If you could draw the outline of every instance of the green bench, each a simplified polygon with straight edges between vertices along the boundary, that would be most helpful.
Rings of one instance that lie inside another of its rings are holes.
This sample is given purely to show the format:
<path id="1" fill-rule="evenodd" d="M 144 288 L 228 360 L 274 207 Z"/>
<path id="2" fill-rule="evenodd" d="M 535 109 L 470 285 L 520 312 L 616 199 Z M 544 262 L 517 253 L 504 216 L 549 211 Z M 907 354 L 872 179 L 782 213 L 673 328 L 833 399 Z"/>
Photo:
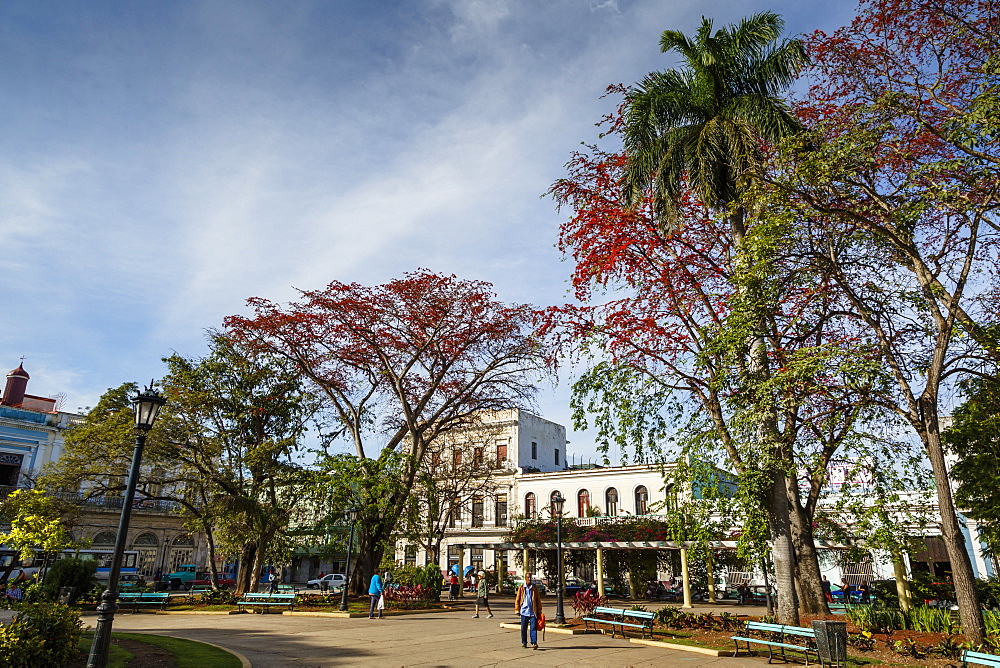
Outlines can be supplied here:
<path id="1" fill-rule="evenodd" d="M 164 609 L 170 598 L 169 593 L 141 592 L 122 592 L 117 595 L 120 604 L 133 606 L 133 614 L 137 613 L 139 606 L 159 606 L 161 610 Z"/>
<path id="2" fill-rule="evenodd" d="M 961 657 L 962 668 L 966 668 L 969 664 L 995 667 L 1000 668 L 1000 656 L 968 650 L 963 650 Z"/>
<path id="3" fill-rule="evenodd" d="M 200 593 L 204 593 L 213 591 L 212 586 L 205 584 L 199 584 L 197 585 L 192 585 L 188 591 L 193 594 Z"/>
<path id="4" fill-rule="evenodd" d="M 590 629 L 590 623 L 594 624 L 594 630 L 600 630 L 597 624 L 604 624 L 610 626 L 614 638 L 619 628 L 625 639 L 625 627 L 640 629 L 642 639 L 648 634 L 652 640 L 653 624 L 657 613 L 645 611 L 628 610 L 605 607 L 596 607 L 592 614 L 596 616 L 584 617 L 586 631 Z M 603 618 L 597 615 L 604 615 Z"/>
<path id="5" fill-rule="evenodd" d="M 773 659 L 778 658 L 787 663 L 786 649 L 804 654 L 808 666 L 810 654 L 816 655 L 819 660 L 815 644 L 815 630 L 808 628 L 750 621 L 746 623 L 745 636 L 733 636 L 737 655 L 742 651 L 751 652 L 750 643 L 764 645 L 769 649 L 769 665 Z M 767 639 L 750 637 L 751 631 L 766 634 Z M 745 644 L 746 648 L 741 648 L 740 642 Z M 806 645 L 801 641 L 806 639 Z"/>
<path id="6" fill-rule="evenodd" d="M 294 605 L 296 601 L 296 594 L 292 593 L 276 593 L 272 594 L 264 593 L 247 593 L 237 602 L 238 610 L 246 612 L 250 610 L 258 610 L 264 613 L 268 612 L 271 608 L 278 608 L 291 609 Z"/>

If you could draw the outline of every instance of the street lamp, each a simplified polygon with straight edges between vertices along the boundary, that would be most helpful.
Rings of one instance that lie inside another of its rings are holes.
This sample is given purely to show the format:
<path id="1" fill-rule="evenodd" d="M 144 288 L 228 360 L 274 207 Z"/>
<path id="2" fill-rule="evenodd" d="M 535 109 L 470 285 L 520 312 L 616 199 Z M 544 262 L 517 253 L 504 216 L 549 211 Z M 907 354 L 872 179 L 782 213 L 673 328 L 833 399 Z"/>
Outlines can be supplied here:
<path id="1" fill-rule="evenodd" d="M 139 476 L 139 471 L 144 447 L 148 433 L 151 429 L 166 399 L 153 390 L 151 385 L 133 399 L 136 438 L 114 551 L 110 567 L 107 588 L 101 596 L 101 602 L 97 608 L 98 620 L 86 668 L 104 668 L 107 662 L 114 615 L 118 607 L 116 603 L 121 565 L 126 544 L 131 512 Z"/>
<path id="2" fill-rule="evenodd" d="M 564 612 L 564 602 L 563 598 L 565 589 L 563 567 L 562 543 L 561 536 L 561 522 L 563 507 L 565 500 L 558 491 L 551 498 L 551 513 L 557 520 L 557 553 L 558 571 L 557 601 L 555 621 L 556 624 L 566 624 Z"/>
<path id="3" fill-rule="evenodd" d="M 347 512 L 348 517 L 350 521 L 350 535 L 345 564 L 345 580 L 343 586 L 339 611 L 348 611 L 348 591 L 351 580 L 350 564 L 354 537 L 354 530 L 355 524 L 361 513 L 359 509 L 351 507 Z"/>

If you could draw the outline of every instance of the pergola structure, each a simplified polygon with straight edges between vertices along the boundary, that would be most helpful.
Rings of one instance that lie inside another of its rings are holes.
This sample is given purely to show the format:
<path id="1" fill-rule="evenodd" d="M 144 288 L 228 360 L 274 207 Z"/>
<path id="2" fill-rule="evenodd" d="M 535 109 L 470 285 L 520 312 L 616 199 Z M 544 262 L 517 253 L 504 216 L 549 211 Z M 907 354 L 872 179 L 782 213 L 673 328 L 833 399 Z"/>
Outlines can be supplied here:
<path id="1" fill-rule="evenodd" d="M 683 594 L 683 608 L 692 608 L 688 563 L 688 550 L 696 548 L 715 550 L 735 550 L 739 541 L 725 541 L 708 541 L 701 543 L 693 541 L 616 541 L 562 542 L 563 549 L 596 551 L 596 582 L 599 596 L 604 596 L 604 550 L 680 550 Z M 458 572 L 464 572 L 463 556 L 465 549 L 486 549 L 498 551 L 523 550 L 523 563 L 527 566 L 530 550 L 557 550 L 558 544 L 553 542 L 501 542 L 479 543 L 468 542 L 452 544 L 459 549 Z M 711 560 L 706 563 L 708 571 L 709 602 L 716 602 L 716 593 Z M 815 545 L 819 549 L 849 549 L 850 545 L 817 540 Z"/>

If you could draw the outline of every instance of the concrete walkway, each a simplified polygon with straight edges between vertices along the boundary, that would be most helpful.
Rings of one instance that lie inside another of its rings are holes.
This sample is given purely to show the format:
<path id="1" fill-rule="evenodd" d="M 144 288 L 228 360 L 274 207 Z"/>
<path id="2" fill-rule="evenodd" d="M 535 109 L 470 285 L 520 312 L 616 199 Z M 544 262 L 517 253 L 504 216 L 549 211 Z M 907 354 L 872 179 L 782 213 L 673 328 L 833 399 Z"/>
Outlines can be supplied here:
<path id="1" fill-rule="evenodd" d="M 577 635 L 547 634 L 538 651 L 520 648 L 519 632 L 499 629 L 500 622 L 517 623 L 517 616 L 506 601 L 497 601 L 495 619 L 471 619 L 471 610 L 392 617 L 384 620 L 322 618 L 250 614 L 223 616 L 192 615 L 118 614 L 114 624 L 115 631 L 143 631 L 204 641 L 235 650 L 247 657 L 255 668 L 350 666 L 354 665 L 407 666 L 705 666 L 732 667 L 765 665 L 767 660 L 750 658 L 721 658 L 645 646 L 602 635 Z M 85 624 L 94 625 L 97 618 L 92 614 L 83 617 Z M 546 599 L 545 612 L 551 618 L 555 611 Z"/>

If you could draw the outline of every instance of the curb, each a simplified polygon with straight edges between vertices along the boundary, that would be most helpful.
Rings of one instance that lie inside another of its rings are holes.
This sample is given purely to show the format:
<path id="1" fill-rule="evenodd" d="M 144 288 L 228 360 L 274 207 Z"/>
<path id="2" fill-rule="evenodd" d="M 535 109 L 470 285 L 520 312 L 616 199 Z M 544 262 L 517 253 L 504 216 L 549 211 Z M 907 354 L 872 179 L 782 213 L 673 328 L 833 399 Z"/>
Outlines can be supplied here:
<path id="1" fill-rule="evenodd" d="M 316 617 L 341 618 L 368 618 L 368 614 L 364 612 L 344 612 L 338 611 L 330 612 L 308 611 L 283 611 L 281 615 Z M 430 613 L 451 612 L 462 609 L 450 608 L 442 609 L 393 610 L 383 612 L 385 617 Z"/>
<path id="2" fill-rule="evenodd" d="M 599 631 L 570 628 L 560 628 L 546 624 L 546 628 L 542 631 L 557 634 L 574 635 L 593 634 Z M 500 623 L 500 628 L 512 630 L 520 630 L 520 624 L 504 623 Z"/>
<path id="3" fill-rule="evenodd" d="M 241 611 L 235 610 L 227 611 L 153 611 L 154 614 L 163 615 L 226 615 L 245 614 Z"/>
<path id="4" fill-rule="evenodd" d="M 681 644 L 676 644 L 663 641 L 630 638 L 628 642 L 654 647 L 660 647 L 673 650 L 689 652 L 718 657 L 731 657 L 738 656 L 734 650 L 718 650 Z M 759 656 L 756 652 L 749 653 L 743 652 L 739 656 Z"/>

